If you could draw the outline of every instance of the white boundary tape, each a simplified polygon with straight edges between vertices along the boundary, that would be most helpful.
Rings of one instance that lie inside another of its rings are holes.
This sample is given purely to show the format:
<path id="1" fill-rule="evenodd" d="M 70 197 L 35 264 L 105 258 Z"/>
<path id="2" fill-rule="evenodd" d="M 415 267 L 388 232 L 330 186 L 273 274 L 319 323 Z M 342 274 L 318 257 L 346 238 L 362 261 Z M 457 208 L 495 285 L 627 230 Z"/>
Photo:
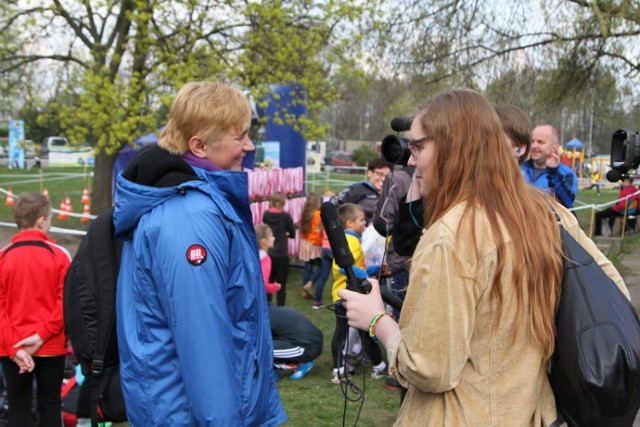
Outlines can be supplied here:
<path id="1" fill-rule="evenodd" d="M 86 234 L 86 231 L 70 229 L 68 229 L 57 227 L 51 227 L 50 229 L 50 233 L 54 233 L 72 235 L 78 235 L 82 236 Z M 14 223 L 0 222 L 0 226 L 3 227 L 14 228 L 18 227 Z"/>
<path id="2" fill-rule="evenodd" d="M 631 195 L 623 198 L 601 204 L 595 204 L 583 205 L 579 207 L 574 207 L 569 210 L 574 211 L 590 209 L 600 210 L 609 206 L 612 206 L 625 199 L 628 199 L 635 196 L 640 196 L 640 190 Z M 53 233 L 73 235 L 85 235 L 87 231 L 80 230 L 68 229 L 57 227 L 51 227 L 50 232 Z M 0 227 L 8 227 L 17 228 L 15 223 L 0 222 Z M 84 214 L 70 213 L 65 212 L 66 216 L 81 217 Z M 0 192 L 6 194 L 9 192 L 0 186 Z M 62 212 L 58 209 L 52 209 L 55 215 Z M 96 215 L 89 215 L 89 219 L 95 219 Z"/>
<path id="3" fill-rule="evenodd" d="M 640 189 L 634 193 L 628 196 L 621 198 L 608 202 L 600 204 L 596 204 L 584 205 L 579 207 L 570 209 L 571 211 L 584 210 L 582 209 L 592 208 L 599 211 L 606 207 L 613 206 L 622 201 L 626 199 L 630 199 L 634 197 L 640 198 Z"/>
<path id="4" fill-rule="evenodd" d="M 67 216 L 80 218 L 84 216 L 85 216 L 85 214 L 79 213 L 69 212 L 65 212 L 63 213 Z M 63 212 L 62 211 L 58 209 L 52 208 L 52 212 L 55 214 L 59 214 Z M 92 220 L 96 218 L 98 216 L 89 214 L 86 216 Z"/>
<path id="5" fill-rule="evenodd" d="M 50 232 L 53 233 L 73 235 L 85 235 L 87 231 L 62 228 L 58 227 L 51 227 Z M 86 175 L 82 173 L 76 173 L 72 174 L 52 174 L 56 176 L 47 175 L 47 181 L 68 179 L 82 177 Z M 40 182 L 41 175 L 37 174 L 32 174 L 30 175 L 19 175 L 22 177 L 32 177 L 33 179 L 11 182 L 12 183 L 3 183 L 4 186 L 36 182 Z M 70 217 L 82 218 L 86 214 L 80 213 L 68 212 L 64 212 L 64 214 Z M 16 228 L 15 223 L 0 222 L 0 227 L 9 227 Z M 52 207 L 52 211 L 54 215 L 61 214 L 60 210 Z M 0 193 L 8 194 L 8 190 L 4 188 L 0 187 Z M 15 177 L 16 175 L 0 175 L 0 178 L 5 177 Z M 92 220 L 96 218 L 96 215 L 89 215 L 87 217 Z M 18 196 L 14 194 L 14 198 Z"/>

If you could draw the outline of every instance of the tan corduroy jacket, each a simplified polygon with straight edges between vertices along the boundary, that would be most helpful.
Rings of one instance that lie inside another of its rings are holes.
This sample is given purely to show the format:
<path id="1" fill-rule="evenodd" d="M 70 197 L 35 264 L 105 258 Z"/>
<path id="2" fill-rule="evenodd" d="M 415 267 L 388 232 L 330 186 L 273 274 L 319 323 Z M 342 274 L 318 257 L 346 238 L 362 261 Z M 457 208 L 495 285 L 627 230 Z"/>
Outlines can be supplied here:
<path id="1" fill-rule="evenodd" d="M 506 241 L 506 263 L 501 282 L 503 293 L 503 316 L 496 329 L 495 318 L 495 304 L 489 296 L 496 265 L 496 248 L 491 237 L 489 225 L 484 215 L 476 214 L 477 257 L 469 227 L 463 228 L 462 243 L 456 244 L 456 232 L 466 205 L 462 203 L 456 206 L 426 231 L 416 248 L 411 266 L 410 281 L 400 320 L 400 331 L 389 338 L 387 344 L 390 372 L 408 391 L 395 424 L 400 426 L 548 426 L 558 422 L 555 402 L 542 361 L 543 353 L 525 333 L 518 334 L 511 348 L 512 332 L 516 320 L 516 304 L 510 281 L 514 263 L 512 242 Z M 596 260 L 629 298 L 629 294 L 619 273 L 580 228 L 573 214 L 559 205 L 554 204 L 566 229 Z"/>

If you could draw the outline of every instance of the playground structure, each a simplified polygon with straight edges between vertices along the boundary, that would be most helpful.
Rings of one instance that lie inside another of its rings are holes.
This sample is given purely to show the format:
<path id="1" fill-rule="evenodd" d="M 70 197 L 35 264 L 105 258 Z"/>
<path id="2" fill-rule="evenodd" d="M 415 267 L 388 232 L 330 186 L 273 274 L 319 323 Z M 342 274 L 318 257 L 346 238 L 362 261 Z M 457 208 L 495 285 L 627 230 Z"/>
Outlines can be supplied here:
<path id="1" fill-rule="evenodd" d="M 590 162 L 590 169 L 591 173 L 598 173 L 599 177 L 598 181 L 603 183 L 608 182 L 605 177 L 607 172 L 611 169 L 610 166 L 611 161 L 610 160 L 610 155 L 600 156 L 591 157 Z"/>
<path id="2" fill-rule="evenodd" d="M 561 154 L 561 162 L 571 168 L 577 174 L 579 178 L 583 178 L 584 168 L 581 166 L 584 165 L 584 160 L 586 153 L 586 149 L 579 150 L 576 148 L 571 149 L 570 151 L 565 148 Z"/>
<path id="3" fill-rule="evenodd" d="M 597 173 L 597 179 L 595 184 L 604 186 L 607 182 L 605 177 L 607 172 L 610 168 L 610 156 L 606 155 L 592 156 L 588 159 L 588 163 L 585 164 L 585 158 L 587 158 L 587 150 L 584 144 L 574 136 L 572 139 L 565 144 L 561 151 L 561 162 L 572 169 L 577 175 L 580 180 L 584 178 L 590 178 Z"/>

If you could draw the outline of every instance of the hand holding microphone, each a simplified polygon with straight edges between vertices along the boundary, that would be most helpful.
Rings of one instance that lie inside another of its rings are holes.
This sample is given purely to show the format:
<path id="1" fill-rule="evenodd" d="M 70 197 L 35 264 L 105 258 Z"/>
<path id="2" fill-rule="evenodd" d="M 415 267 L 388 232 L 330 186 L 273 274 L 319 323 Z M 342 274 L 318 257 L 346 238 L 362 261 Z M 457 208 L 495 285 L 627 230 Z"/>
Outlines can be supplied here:
<path id="1" fill-rule="evenodd" d="M 371 284 L 366 277 L 358 277 L 354 270 L 354 259 L 347 242 L 343 228 L 339 220 L 335 206 L 329 202 L 324 202 L 321 207 L 321 217 L 325 231 L 331 247 L 336 264 L 342 269 L 347 277 L 347 290 L 354 291 L 363 294 L 368 294 L 371 290 Z M 386 288 L 382 288 L 380 291 L 385 302 L 400 312 L 402 305 L 402 300 Z M 342 302 L 341 300 L 336 303 L 338 307 Z"/>
<path id="2" fill-rule="evenodd" d="M 380 292 L 381 289 L 377 280 L 373 279 L 369 279 L 369 283 L 372 285 L 370 293 L 366 294 L 362 294 L 345 289 L 338 291 L 338 294 L 346 311 L 346 316 L 348 320 L 349 326 L 356 328 L 360 330 L 367 331 L 370 325 L 371 319 L 378 314 L 386 311 L 384 305 Z"/>

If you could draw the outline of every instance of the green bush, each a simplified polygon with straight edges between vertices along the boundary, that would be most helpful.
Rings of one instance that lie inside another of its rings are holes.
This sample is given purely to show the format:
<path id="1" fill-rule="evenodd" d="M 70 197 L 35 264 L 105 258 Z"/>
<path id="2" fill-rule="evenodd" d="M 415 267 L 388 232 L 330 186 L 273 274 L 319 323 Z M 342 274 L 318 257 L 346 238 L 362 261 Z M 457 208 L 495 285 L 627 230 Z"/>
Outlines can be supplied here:
<path id="1" fill-rule="evenodd" d="M 375 149 L 371 148 L 368 144 L 362 144 L 353 151 L 352 156 L 354 160 L 358 166 L 366 166 L 368 163 L 377 158 L 381 156 L 377 153 Z"/>

